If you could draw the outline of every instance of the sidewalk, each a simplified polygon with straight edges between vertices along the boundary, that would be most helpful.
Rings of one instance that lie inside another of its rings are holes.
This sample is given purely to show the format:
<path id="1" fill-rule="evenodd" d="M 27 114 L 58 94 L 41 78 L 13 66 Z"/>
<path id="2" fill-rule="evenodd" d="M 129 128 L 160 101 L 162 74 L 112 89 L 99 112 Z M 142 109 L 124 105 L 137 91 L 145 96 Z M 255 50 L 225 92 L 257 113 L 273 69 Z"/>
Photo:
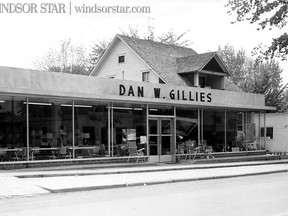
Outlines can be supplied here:
<path id="1" fill-rule="evenodd" d="M 122 187 L 133 186 L 142 186 L 156 184 L 190 181 L 237 177 L 241 176 L 258 175 L 271 173 L 288 172 L 288 160 L 278 160 L 274 161 L 242 162 L 232 163 L 210 164 L 146 164 L 136 164 L 124 167 L 118 164 L 114 166 L 105 166 L 93 165 L 66 167 L 58 167 L 12 170 L 0 171 L 0 199 L 18 196 L 33 196 L 42 194 L 53 193 L 68 192 L 86 190 L 91 190 Z"/>

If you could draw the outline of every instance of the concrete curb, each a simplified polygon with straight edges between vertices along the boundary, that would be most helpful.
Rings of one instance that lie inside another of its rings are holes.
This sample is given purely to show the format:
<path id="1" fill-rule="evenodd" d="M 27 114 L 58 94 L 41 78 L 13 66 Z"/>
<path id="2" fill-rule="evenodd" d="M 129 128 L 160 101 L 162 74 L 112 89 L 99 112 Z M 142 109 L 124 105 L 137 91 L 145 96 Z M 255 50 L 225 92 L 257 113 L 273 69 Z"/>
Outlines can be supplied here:
<path id="1" fill-rule="evenodd" d="M 181 167 L 181 165 L 178 166 L 165 168 L 166 167 L 160 167 L 157 169 L 149 169 L 149 168 L 141 170 L 137 170 L 137 168 L 134 170 L 111 171 L 95 172 L 85 173 L 77 172 L 76 170 L 80 169 L 76 169 L 73 173 L 63 173 L 41 174 L 33 174 L 15 175 L 15 177 L 22 178 L 36 178 L 55 177 L 59 177 L 80 176 L 99 175 L 120 174 L 142 173 L 149 172 L 159 172 L 185 170 L 193 170 L 206 169 L 227 168 L 231 167 L 254 166 L 268 165 L 279 164 L 287 164 L 288 160 L 284 160 L 280 161 L 276 160 L 278 161 L 257 162 L 250 163 L 230 164 L 205 165 L 193 164 L 191 163 L 191 167 Z M 151 167 L 151 165 L 148 166 Z M 187 164 L 182 164 L 185 165 Z"/>
<path id="2" fill-rule="evenodd" d="M 203 181 L 208 180 L 263 175 L 288 172 L 288 160 L 263 161 L 213 164 L 175 164 L 171 165 L 163 164 L 154 164 L 154 166 L 140 167 L 138 166 L 127 168 L 116 167 L 104 169 L 92 168 L 88 170 L 83 167 L 83 169 L 67 170 L 64 173 L 64 167 L 60 170 L 36 170 L 9 172 L 0 173 L 1 180 L 0 185 L 5 186 L 5 190 L 0 191 L 0 199 L 23 196 L 37 196 L 43 194 L 62 193 L 119 188 L 165 184 L 181 182 Z M 10 182 L 9 178 L 18 180 Z M 56 177 L 51 179 L 48 177 Z"/>

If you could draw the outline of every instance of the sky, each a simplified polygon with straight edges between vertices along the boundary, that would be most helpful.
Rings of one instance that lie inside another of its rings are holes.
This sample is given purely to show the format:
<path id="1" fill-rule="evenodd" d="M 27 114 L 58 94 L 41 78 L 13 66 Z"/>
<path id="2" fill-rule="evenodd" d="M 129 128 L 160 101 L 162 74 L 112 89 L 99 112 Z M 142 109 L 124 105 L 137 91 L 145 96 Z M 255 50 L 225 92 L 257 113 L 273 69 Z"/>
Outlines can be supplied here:
<path id="1" fill-rule="evenodd" d="M 86 46 L 88 53 L 95 42 L 105 40 L 111 40 L 114 36 L 122 31 L 128 31 L 128 26 L 137 27 L 142 35 L 147 34 L 148 25 L 153 28 L 157 37 L 171 29 L 177 34 L 190 31 L 184 36 L 192 42 L 190 47 L 199 53 L 213 51 L 217 51 L 219 46 L 223 47 L 227 44 L 234 46 L 235 49 L 243 49 L 250 55 L 251 51 L 259 44 L 269 45 L 271 38 L 276 37 L 281 33 L 278 29 L 260 31 L 256 31 L 257 25 L 252 25 L 247 22 L 231 24 L 235 17 L 227 15 L 228 8 L 224 7 L 228 0 L 123 0 L 119 1 L 115 0 L 42 0 L 35 1 L 21 0 L 3 0 L 0 4 L 0 19 L 1 23 L 0 46 L 0 65 L 4 66 L 26 68 L 34 69 L 36 61 L 44 56 L 50 49 L 58 46 L 61 40 L 70 38 L 74 44 Z M 97 7 L 120 6 L 146 6 L 150 8 L 150 13 L 76 13 L 76 8 L 83 5 L 91 7 L 97 5 Z M 10 4 L 10 6 L 20 2 L 24 9 L 18 13 L 7 13 L 1 10 L 1 4 Z M 282 70 L 283 83 L 288 83 L 288 62 L 279 62 Z M 52 13 L 48 13 L 49 7 L 48 3 L 53 3 L 50 7 Z M 28 13 L 31 11 L 35 13 Z"/>

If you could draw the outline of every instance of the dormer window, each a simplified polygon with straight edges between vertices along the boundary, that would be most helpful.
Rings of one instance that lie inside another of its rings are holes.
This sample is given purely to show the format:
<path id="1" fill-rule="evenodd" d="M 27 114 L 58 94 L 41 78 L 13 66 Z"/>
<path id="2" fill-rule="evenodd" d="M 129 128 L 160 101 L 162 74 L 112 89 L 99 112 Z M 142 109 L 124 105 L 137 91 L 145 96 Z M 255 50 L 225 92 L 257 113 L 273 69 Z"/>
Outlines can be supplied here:
<path id="1" fill-rule="evenodd" d="M 206 77 L 200 76 L 199 77 L 199 86 L 203 88 L 206 86 Z"/>
<path id="2" fill-rule="evenodd" d="M 125 55 L 119 55 L 118 58 L 118 63 L 124 63 L 125 61 Z"/>

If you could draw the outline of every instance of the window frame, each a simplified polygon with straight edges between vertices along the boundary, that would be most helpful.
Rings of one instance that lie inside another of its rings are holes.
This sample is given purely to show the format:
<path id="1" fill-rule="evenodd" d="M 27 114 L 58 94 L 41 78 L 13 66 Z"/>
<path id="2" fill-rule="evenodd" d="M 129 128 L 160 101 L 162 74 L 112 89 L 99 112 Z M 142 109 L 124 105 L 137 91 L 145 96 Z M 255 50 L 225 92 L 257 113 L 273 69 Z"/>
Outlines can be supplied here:
<path id="1" fill-rule="evenodd" d="M 123 54 L 119 55 L 118 56 L 118 63 L 121 64 L 121 63 L 125 63 L 125 55 Z"/>
<path id="2" fill-rule="evenodd" d="M 203 88 L 206 86 L 206 82 L 207 82 L 206 76 L 199 76 L 199 82 L 199 86 Z M 203 84 L 202 86 L 203 83 L 200 82 L 200 80 L 205 82 L 204 83 L 204 86 Z"/>
<path id="3" fill-rule="evenodd" d="M 145 71 L 143 72 L 142 73 L 142 82 L 150 82 L 150 71 Z"/>
<path id="4" fill-rule="evenodd" d="M 274 128 L 272 127 L 266 127 L 266 136 L 264 136 L 264 127 L 261 127 L 261 134 L 260 132 L 261 137 L 265 137 L 268 138 L 269 136 L 269 139 L 274 139 Z"/>

